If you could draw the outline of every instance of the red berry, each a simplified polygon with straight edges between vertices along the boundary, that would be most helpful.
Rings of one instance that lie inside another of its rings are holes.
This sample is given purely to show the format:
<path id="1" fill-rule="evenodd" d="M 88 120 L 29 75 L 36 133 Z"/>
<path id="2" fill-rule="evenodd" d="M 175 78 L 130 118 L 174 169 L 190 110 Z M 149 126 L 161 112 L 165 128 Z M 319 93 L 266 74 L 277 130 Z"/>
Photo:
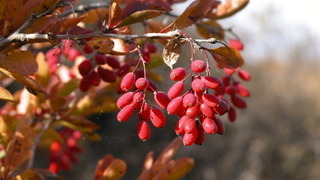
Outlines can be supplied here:
<path id="1" fill-rule="evenodd" d="M 229 108 L 228 117 L 228 118 L 230 122 L 234 122 L 235 121 L 237 117 L 237 113 L 235 108 L 232 106 Z"/>
<path id="2" fill-rule="evenodd" d="M 122 76 L 126 75 L 130 70 L 130 66 L 128 64 L 124 64 L 124 65 L 120 67 L 117 71 L 117 75 L 121 77 Z"/>
<path id="3" fill-rule="evenodd" d="M 78 56 L 82 55 L 81 51 L 77 50 L 78 49 L 71 48 L 66 55 L 67 57 L 70 61 L 74 61 Z"/>
<path id="4" fill-rule="evenodd" d="M 79 72 L 82 76 L 84 76 L 88 75 L 91 70 L 93 67 L 93 66 L 90 60 L 87 59 L 83 61 L 79 64 L 78 68 Z"/>
<path id="5" fill-rule="evenodd" d="M 239 70 L 238 72 L 238 76 L 242 79 L 246 81 L 248 81 L 252 78 L 251 77 L 250 73 L 244 70 Z"/>
<path id="6" fill-rule="evenodd" d="M 197 103 L 197 99 L 196 98 L 192 93 L 190 93 L 186 94 L 183 98 L 183 105 L 186 107 L 191 107 L 195 105 Z"/>
<path id="7" fill-rule="evenodd" d="M 183 92 L 184 88 L 184 83 L 182 81 L 178 81 L 180 82 L 177 82 L 174 84 L 172 86 L 168 91 L 168 97 L 172 99 L 177 97 Z"/>
<path id="8" fill-rule="evenodd" d="M 195 127 L 195 130 L 190 133 L 188 133 L 184 134 L 183 139 L 182 138 L 184 145 L 189 146 L 193 144 L 196 140 L 198 135 L 198 131 Z"/>
<path id="9" fill-rule="evenodd" d="M 200 103 L 196 103 L 195 105 L 186 109 L 185 115 L 189 117 L 193 118 L 197 117 L 200 113 Z"/>
<path id="10" fill-rule="evenodd" d="M 238 96 L 237 95 L 233 95 L 232 97 L 231 95 L 231 101 L 235 107 L 242 109 L 246 108 L 247 106 L 246 102 Z"/>
<path id="11" fill-rule="evenodd" d="M 178 114 L 178 112 L 182 109 L 183 103 L 183 98 L 181 97 L 177 97 L 173 99 L 172 99 L 170 103 L 168 104 L 167 109 L 168 114 Z"/>
<path id="12" fill-rule="evenodd" d="M 207 67 L 205 62 L 201 60 L 194 60 L 191 64 L 191 68 L 194 72 L 199 73 L 201 73 L 205 71 Z"/>
<path id="13" fill-rule="evenodd" d="M 82 78 L 79 85 L 79 89 L 83 92 L 85 92 L 89 90 L 92 85 L 92 81 L 90 77 L 91 76 L 85 76 L 84 78 L 83 76 L 83 80 Z"/>
<path id="14" fill-rule="evenodd" d="M 130 72 L 131 73 L 127 73 L 123 78 L 120 84 L 121 89 L 124 91 L 128 91 L 133 87 L 135 83 L 136 77 L 134 73 Z"/>
<path id="15" fill-rule="evenodd" d="M 221 82 L 218 78 L 211 76 L 205 76 L 201 79 L 205 82 L 206 87 L 212 89 L 216 89 L 220 87 L 221 87 Z"/>
<path id="16" fill-rule="evenodd" d="M 163 112 L 159 109 L 155 107 L 152 107 L 150 113 L 150 118 L 152 123 L 155 127 L 159 128 L 163 127 L 166 123 L 166 117 Z"/>
<path id="17" fill-rule="evenodd" d="M 145 78 L 140 78 L 136 80 L 135 85 L 137 89 L 144 90 L 149 86 L 149 81 Z"/>
<path id="18" fill-rule="evenodd" d="M 149 139 L 151 134 L 150 129 L 150 128 L 147 122 L 143 121 L 139 121 L 137 128 L 137 133 L 140 139 L 144 141 L 148 140 Z"/>
<path id="19" fill-rule="evenodd" d="M 98 72 L 102 80 L 106 82 L 115 82 L 117 78 L 116 74 L 112 71 L 108 69 L 102 68 L 104 67 L 99 66 L 98 68 Z"/>
<path id="20" fill-rule="evenodd" d="M 49 168 L 48 168 L 50 172 L 55 173 L 53 174 L 57 174 L 59 171 L 60 170 L 58 162 L 52 162 L 49 164 Z"/>
<path id="21" fill-rule="evenodd" d="M 219 104 L 220 100 L 215 96 L 211 94 L 203 94 L 202 98 L 203 102 L 209 106 L 209 107 L 213 107 L 213 108 L 217 106 Z"/>
<path id="22" fill-rule="evenodd" d="M 133 99 L 133 94 L 135 93 L 131 92 L 126 92 L 126 93 L 119 97 L 116 103 L 117 107 L 121 109 L 126 106 L 132 103 Z"/>
<path id="23" fill-rule="evenodd" d="M 133 100 L 132 104 L 134 105 L 134 108 L 139 109 L 142 105 L 142 104 L 144 101 L 145 97 L 145 93 L 141 91 L 137 91 L 139 92 L 135 92 L 133 96 Z"/>
<path id="24" fill-rule="evenodd" d="M 150 118 L 150 107 L 148 103 L 144 102 L 142 105 L 140 110 L 138 114 L 139 119 L 143 121 L 148 121 Z"/>
<path id="25" fill-rule="evenodd" d="M 63 49 L 61 49 L 64 54 L 68 54 L 71 49 L 75 49 L 73 48 L 72 48 L 75 43 L 75 41 L 71 40 L 62 40 L 63 45 L 62 48 Z"/>
<path id="26" fill-rule="evenodd" d="M 135 107 L 134 109 L 134 105 L 130 104 L 126 106 L 118 112 L 117 116 L 117 120 L 120 122 L 124 122 L 126 121 L 133 115 Z"/>
<path id="27" fill-rule="evenodd" d="M 61 150 L 62 146 L 62 144 L 60 142 L 56 141 L 54 141 L 50 146 L 50 151 L 53 152 L 59 152 Z"/>
<path id="28" fill-rule="evenodd" d="M 197 124 L 197 128 L 198 132 L 197 137 L 194 143 L 194 144 L 201 145 L 203 144 L 205 140 L 205 136 L 204 131 L 202 127 L 198 122 Z"/>
<path id="29" fill-rule="evenodd" d="M 69 148 L 73 148 L 76 147 L 77 143 L 75 139 L 71 137 L 69 138 L 68 138 L 66 143 Z"/>
<path id="30" fill-rule="evenodd" d="M 217 126 L 213 120 L 214 119 L 209 118 L 205 118 L 201 123 L 203 128 L 205 132 L 209 134 L 213 134 L 217 132 L 218 132 L 218 128 Z"/>
<path id="31" fill-rule="evenodd" d="M 229 46 L 237 50 L 243 50 L 244 49 L 244 45 L 243 44 L 240 40 L 234 39 L 230 39 L 229 42 Z"/>
<path id="32" fill-rule="evenodd" d="M 215 107 L 214 108 L 215 112 L 220 115 L 223 115 L 229 111 L 229 106 L 224 100 L 220 100 L 220 103 Z"/>
<path id="33" fill-rule="evenodd" d="M 200 106 L 200 109 L 203 115 L 209 118 L 211 118 L 215 116 L 215 111 L 211 107 L 204 103 L 203 102 Z"/>
<path id="34" fill-rule="evenodd" d="M 92 85 L 97 86 L 101 85 L 100 84 L 100 79 L 101 81 L 100 76 L 98 73 L 99 72 L 93 71 L 91 71 L 88 76 L 88 77 L 92 82 L 91 81 Z"/>
<path id="35" fill-rule="evenodd" d="M 80 131 L 76 130 L 74 132 L 73 130 L 72 137 L 76 140 L 77 140 L 81 139 L 82 135 L 82 133 Z"/>
<path id="36" fill-rule="evenodd" d="M 60 163 L 60 166 L 61 170 L 69 171 L 71 168 L 71 164 L 69 163 L 71 163 L 70 159 L 68 155 L 62 155 Z"/>
<path id="37" fill-rule="evenodd" d="M 106 59 L 105 55 L 101 54 L 98 53 L 97 55 L 96 53 L 95 60 L 98 65 L 102 65 L 106 64 Z"/>
<path id="38" fill-rule="evenodd" d="M 222 83 L 224 86 L 228 86 L 230 83 L 231 77 L 228 75 L 224 75 L 222 78 Z"/>
<path id="39" fill-rule="evenodd" d="M 204 82 L 200 79 L 194 79 L 191 84 L 192 89 L 196 92 L 204 92 L 206 90 L 206 86 Z"/>
<path id="40" fill-rule="evenodd" d="M 170 73 L 170 79 L 172 79 L 174 81 L 179 81 L 185 78 L 186 74 L 186 70 L 183 68 L 180 67 L 178 68 L 173 69 Z"/>
<path id="41" fill-rule="evenodd" d="M 93 53 L 94 49 L 91 47 L 87 45 L 86 44 L 83 48 L 83 52 L 87 54 L 89 54 Z"/>
<path id="42" fill-rule="evenodd" d="M 114 57 L 110 56 L 106 56 L 106 63 L 111 67 L 114 69 L 116 69 L 120 68 L 120 63 L 118 59 Z"/>
<path id="43" fill-rule="evenodd" d="M 156 102 L 162 109 L 166 109 L 171 100 L 169 99 L 168 95 L 161 91 L 159 91 L 154 94 L 154 98 Z"/>
<path id="44" fill-rule="evenodd" d="M 214 117 L 213 120 L 218 128 L 218 131 L 215 133 L 222 135 L 225 131 L 225 127 L 220 118 L 216 116 L 215 115 L 215 119 Z"/>
<path id="45" fill-rule="evenodd" d="M 184 127 L 184 123 L 188 120 L 186 119 L 190 119 L 190 118 L 186 116 L 182 116 L 177 122 L 175 126 L 174 130 L 177 135 L 180 135 L 185 134 Z"/>
<path id="46" fill-rule="evenodd" d="M 224 68 L 224 72 L 228 75 L 232 75 L 235 71 L 235 69 L 232 69 Z"/>
<path id="47" fill-rule="evenodd" d="M 149 44 L 146 44 L 145 48 L 149 51 L 147 52 L 154 53 L 157 51 L 157 47 L 152 43 L 147 43 Z"/>
<path id="48" fill-rule="evenodd" d="M 142 53 L 142 57 L 145 63 L 148 64 L 151 60 L 150 52 L 148 51 L 143 51 Z"/>
<path id="49" fill-rule="evenodd" d="M 186 133 L 190 133 L 196 129 L 196 122 L 195 120 L 191 118 L 187 118 L 184 123 L 184 130 Z"/>
<path id="50" fill-rule="evenodd" d="M 225 87 L 225 92 L 230 95 L 232 95 L 236 94 L 237 90 L 237 88 L 233 85 L 229 85 Z"/>
<path id="51" fill-rule="evenodd" d="M 245 85 L 239 83 L 236 85 L 236 89 L 237 93 L 243 97 L 249 97 L 250 96 L 250 92 Z"/>

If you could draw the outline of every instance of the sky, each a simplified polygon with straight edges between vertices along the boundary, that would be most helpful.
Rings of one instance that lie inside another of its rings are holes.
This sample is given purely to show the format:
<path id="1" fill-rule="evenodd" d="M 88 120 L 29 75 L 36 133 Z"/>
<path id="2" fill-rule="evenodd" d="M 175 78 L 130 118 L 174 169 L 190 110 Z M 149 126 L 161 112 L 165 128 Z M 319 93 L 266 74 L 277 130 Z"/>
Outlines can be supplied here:
<path id="1" fill-rule="evenodd" d="M 298 48 L 305 48 L 305 56 L 309 58 L 320 57 L 320 1 L 314 0 L 251 0 L 247 7 L 242 11 L 230 18 L 219 21 L 225 28 L 233 27 L 234 31 L 240 36 L 246 45 L 246 48 L 244 52 L 246 56 L 253 56 L 257 59 L 277 57 L 280 59 L 287 60 L 292 58 L 292 54 L 287 53 Z M 181 4 L 173 8 L 183 9 Z M 186 5 L 193 1 L 188 1 Z"/>

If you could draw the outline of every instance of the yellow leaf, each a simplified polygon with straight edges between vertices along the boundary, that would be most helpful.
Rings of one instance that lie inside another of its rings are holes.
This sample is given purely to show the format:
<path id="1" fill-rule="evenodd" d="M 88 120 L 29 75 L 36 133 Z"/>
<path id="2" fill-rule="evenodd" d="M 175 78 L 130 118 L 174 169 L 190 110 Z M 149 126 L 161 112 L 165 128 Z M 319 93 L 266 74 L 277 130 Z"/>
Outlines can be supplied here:
<path id="1" fill-rule="evenodd" d="M 82 22 L 87 23 L 97 23 L 102 21 L 106 19 L 107 19 L 108 13 L 109 12 L 105 9 L 100 8 L 96 9 L 93 9 L 87 12 L 88 15 L 82 19 Z"/>
<path id="2" fill-rule="evenodd" d="M 245 62 L 242 57 L 240 53 L 240 52 L 233 48 L 229 47 L 218 47 L 220 48 L 212 49 L 207 49 L 219 66 L 223 67 L 224 68 L 235 69 L 242 66 Z"/>
<path id="3" fill-rule="evenodd" d="M 133 24 L 150 19 L 161 15 L 166 12 L 165 11 L 153 10 L 145 10 L 141 11 L 138 11 L 133 13 L 129 16 L 121 20 L 114 28 L 117 28 Z"/>
<path id="4" fill-rule="evenodd" d="M 50 74 L 48 65 L 45 60 L 45 56 L 43 52 L 39 52 L 36 56 L 36 60 L 39 66 L 40 67 L 41 67 L 35 75 L 35 80 L 41 84 L 42 86 L 46 87 L 48 85 L 50 78 Z"/>
<path id="5" fill-rule="evenodd" d="M 107 54 L 112 51 L 112 50 L 114 46 L 114 42 L 108 38 L 104 37 L 95 37 L 93 38 L 89 41 L 87 41 L 87 44 L 96 50 L 101 53 Z"/>
<path id="6" fill-rule="evenodd" d="M 104 177 L 101 179 L 110 180 L 118 180 L 122 178 L 126 172 L 127 168 L 126 164 L 123 160 L 116 158 L 112 160 L 112 161 L 109 165 L 104 171 L 102 176 Z"/>
<path id="7" fill-rule="evenodd" d="M 38 65 L 33 54 L 31 52 L 27 51 L 16 51 L 8 55 L 8 57 L 4 58 L 4 55 L 1 55 L 0 60 L 0 67 L 8 70 L 9 71 L 18 73 L 22 75 L 31 75 L 37 72 L 38 68 Z"/>
<path id="8" fill-rule="evenodd" d="M 15 102 L 15 100 L 11 93 L 7 90 L 4 88 L 0 86 L 0 100 L 12 101 Z"/>

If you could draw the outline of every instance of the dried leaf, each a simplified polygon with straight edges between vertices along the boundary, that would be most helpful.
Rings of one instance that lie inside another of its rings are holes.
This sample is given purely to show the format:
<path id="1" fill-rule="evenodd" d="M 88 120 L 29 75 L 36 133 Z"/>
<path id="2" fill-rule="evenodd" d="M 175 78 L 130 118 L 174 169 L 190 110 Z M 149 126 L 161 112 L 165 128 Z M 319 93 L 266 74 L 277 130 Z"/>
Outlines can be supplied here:
<path id="1" fill-rule="evenodd" d="M 122 18 L 123 13 L 121 8 L 120 7 L 118 3 L 114 2 L 113 2 L 109 8 L 108 26 L 109 28 L 112 27 L 114 27 Z"/>
<path id="2" fill-rule="evenodd" d="M 181 51 L 181 44 L 178 40 L 174 39 L 175 40 L 170 40 L 164 48 L 163 50 L 163 54 L 162 54 L 164 62 L 172 69 L 173 69 L 173 66 L 177 61 L 180 55 Z"/>
<path id="3" fill-rule="evenodd" d="M 86 42 L 87 44 L 96 50 L 101 53 L 107 54 L 112 51 L 112 50 L 114 46 L 114 42 L 108 38 L 104 37 L 95 37 L 93 38 L 89 41 Z"/>
<path id="4" fill-rule="evenodd" d="M 92 23 L 92 24 L 100 22 L 106 19 L 107 19 L 108 15 L 108 11 L 106 9 L 98 8 L 99 9 L 94 9 L 90 10 L 87 12 L 87 16 L 82 19 L 82 22 L 87 23 Z"/>
<path id="5" fill-rule="evenodd" d="M 8 76 L 22 84 L 25 85 L 28 90 L 32 90 L 33 91 L 42 93 L 46 94 L 46 92 L 44 88 L 37 82 L 33 79 L 27 76 L 14 72 L 9 71 L 6 69 L 0 67 L 0 72 Z"/>
<path id="6" fill-rule="evenodd" d="M 33 135 L 31 127 L 28 125 L 26 120 L 24 119 L 20 119 L 18 124 L 17 129 L 12 139 L 9 143 L 7 149 L 7 155 L 5 161 L 7 162 L 5 163 L 8 169 L 13 170 L 15 169 L 30 158 L 32 153 L 33 139 Z"/>
<path id="7" fill-rule="evenodd" d="M 103 158 L 99 160 L 96 166 L 95 174 L 94 179 L 95 180 L 99 180 L 103 178 L 103 174 L 104 170 L 108 167 L 114 158 L 112 155 L 108 154 L 103 157 Z"/>
<path id="8" fill-rule="evenodd" d="M 26 169 L 23 173 L 18 176 L 15 177 L 18 179 L 22 179 L 29 180 L 27 179 L 32 180 L 30 179 L 35 180 L 45 180 L 45 178 L 38 172 L 32 169 Z"/>
<path id="9" fill-rule="evenodd" d="M 212 49 L 207 49 L 219 66 L 223 67 L 224 68 L 235 69 L 242 66 L 245 62 L 242 57 L 240 53 L 240 52 L 233 48 L 227 47 L 218 47 L 220 48 Z"/>
<path id="10" fill-rule="evenodd" d="M 51 33 L 55 34 L 60 32 L 61 25 L 62 23 L 60 18 L 56 16 L 52 15 L 53 16 L 48 15 L 50 16 L 45 16 L 35 21 L 27 28 L 22 32 L 27 33 L 38 33 L 45 34 L 50 32 Z"/>
<path id="11" fill-rule="evenodd" d="M 16 51 L 8 55 L 8 57 L 4 58 L 6 56 L 2 55 L 1 54 L 0 61 L 0 68 L 3 68 L 9 71 L 21 74 L 22 75 L 31 75 L 38 71 L 38 65 L 33 54 L 31 52 L 27 51 Z"/>
<path id="12" fill-rule="evenodd" d="M 220 26 L 219 22 L 218 24 L 215 20 L 209 20 L 207 21 L 202 21 L 196 24 L 196 28 L 199 34 L 203 36 L 203 37 L 208 39 L 210 38 L 214 38 L 222 40 L 224 39 L 224 29 Z"/>
<path id="13" fill-rule="evenodd" d="M 161 15 L 166 12 L 165 11 L 153 10 L 141 10 L 143 11 L 138 11 L 133 13 L 129 16 L 121 20 L 114 28 L 117 28 L 133 24 L 150 19 Z"/>
<path id="14" fill-rule="evenodd" d="M 149 174 L 150 176 L 150 172 L 152 168 L 154 159 L 153 158 L 154 152 L 150 151 L 152 152 L 149 152 L 146 156 L 143 167 L 142 171 L 137 179 L 140 180 L 150 179 Z"/>
<path id="15" fill-rule="evenodd" d="M 167 27 L 166 26 L 165 31 L 170 31 L 176 29 L 183 29 L 193 24 L 197 21 L 205 16 L 211 8 L 211 4 L 213 3 L 213 0 L 198 0 L 193 2 L 192 2 L 184 12 L 173 22 Z"/>
<path id="16" fill-rule="evenodd" d="M 229 17 L 235 14 L 247 6 L 249 2 L 249 0 L 226 0 L 225 3 L 221 4 L 219 4 L 215 13 L 212 13 L 208 15 L 208 18 L 219 19 L 220 19 L 224 18 Z"/>
<path id="17" fill-rule="evenodd" d="M 126 172 L 127 168 L 126 164 L 123 160 L 116 158 L 112 160 L 112 161 L 109 165 L 104 171 L 102 177 L 102 179 L 113 180 L 118 180 L 122 178 Z"/>
<path id="18" fill-rule="evenodd" d="M 180 179 L 182 178 L 193 169 L 194 165 L 194 160 L 191 158 L 179 158 L 181 159 L 169 161 L 171 162 L 166 166 L 164 167 L 155 178 L 156 179 Z"/>
<path id="19" fill-rule="evenodd" d="M 181 139 L 177 137 L 164 149 L 155 162 L 153 166 L 152 171 L 154 173 L 159 172 L 173 157 L 180 147 L 181 147 L 182 143 Z"/>
<path id="20" fill-rule="evenodd" d="M 12 101 L 15 102 L 15 100 L 11 93 L 7 90 L 4 88 L 0 86 L 0 100 Z"/>

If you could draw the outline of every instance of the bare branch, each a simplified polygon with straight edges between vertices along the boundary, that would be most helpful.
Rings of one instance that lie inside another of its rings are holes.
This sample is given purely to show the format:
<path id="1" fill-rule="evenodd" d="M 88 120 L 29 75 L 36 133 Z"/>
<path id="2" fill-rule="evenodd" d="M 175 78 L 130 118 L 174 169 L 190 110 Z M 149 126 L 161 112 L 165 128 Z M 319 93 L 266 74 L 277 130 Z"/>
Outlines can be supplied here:
<path id="1" fill-rule="evenodd" d="M 109 7 L 110 6 L 110 2 L 108 0 L 107 2 L 103 2 L 93 3 L 81 5 L 78 6 L 73 9 L 71 9 L 60 14 L 61 18 L 62 17 L 69 15 L 73 13 L 83 13 L 91 9 L 101 8 L 105 7 Z"/>

